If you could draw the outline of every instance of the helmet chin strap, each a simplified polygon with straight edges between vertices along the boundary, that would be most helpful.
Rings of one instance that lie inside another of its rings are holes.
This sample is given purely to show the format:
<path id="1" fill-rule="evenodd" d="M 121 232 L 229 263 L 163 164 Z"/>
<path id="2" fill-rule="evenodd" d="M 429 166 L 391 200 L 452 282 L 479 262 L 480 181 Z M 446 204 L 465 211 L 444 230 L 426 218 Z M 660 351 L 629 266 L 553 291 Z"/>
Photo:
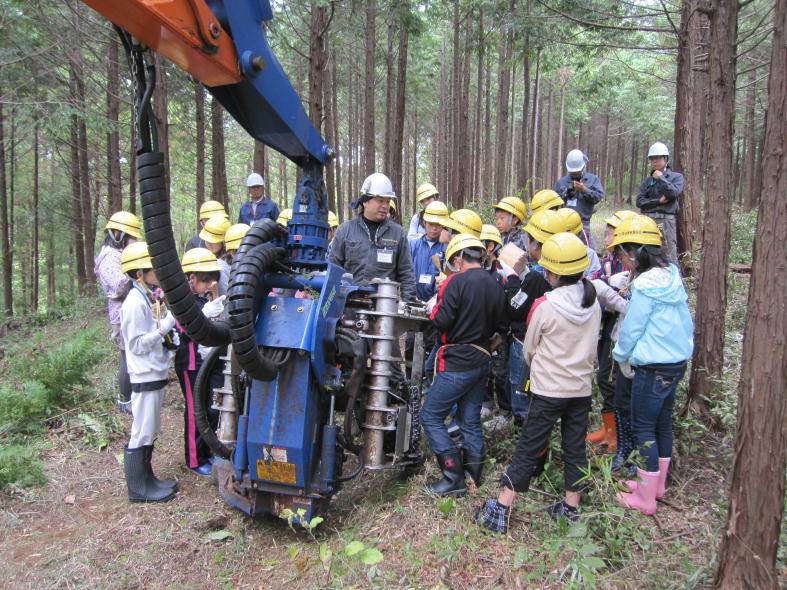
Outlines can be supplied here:
<path id="1" fill-rule="evenodd" d="M 125 240 L 126 233 L 119 230 L 111 229 L 108 232 L 110 239 L 114 245 L 118 246 L 122 246 Z M 117 234 L 114 232 L 118 232 Z"/>

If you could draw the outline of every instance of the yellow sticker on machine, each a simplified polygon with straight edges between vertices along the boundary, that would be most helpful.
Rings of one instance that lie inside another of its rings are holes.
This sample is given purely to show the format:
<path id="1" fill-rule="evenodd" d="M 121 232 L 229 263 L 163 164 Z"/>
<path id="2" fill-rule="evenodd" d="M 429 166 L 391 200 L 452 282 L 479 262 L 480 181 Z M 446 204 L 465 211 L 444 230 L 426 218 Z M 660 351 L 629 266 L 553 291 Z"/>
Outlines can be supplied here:
<path id="1" fill-rule="evenodd" d="M 296 464 L 290 463 L 271 461 L 257 460 L 257 473 L 258 479 L 294 485 L 296 484 Z"/>

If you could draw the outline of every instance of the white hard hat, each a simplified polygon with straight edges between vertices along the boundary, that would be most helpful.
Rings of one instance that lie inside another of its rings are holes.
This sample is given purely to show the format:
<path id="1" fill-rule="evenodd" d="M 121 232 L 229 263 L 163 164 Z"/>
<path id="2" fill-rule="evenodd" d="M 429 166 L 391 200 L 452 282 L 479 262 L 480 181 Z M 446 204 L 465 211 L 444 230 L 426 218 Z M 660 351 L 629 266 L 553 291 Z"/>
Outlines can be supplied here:
<path id="1" fill-rule="evenodd" d="M 264 179 L 259 173 L 253 172 L 247 177 L 246 182 L 246 187 L 261 186 L 265 186 Z"/>
<path id="2" fill-rule="evenodd" d="M 580 172 L 584 169 L 588 160 L 584 153 L 578 149 L 572 149 L 567 155 L 565 164 L 568 172 Z"/>
<path id="3" fill-rule="evenodd" d="M 375 197 L 380 197 L 394 199 L 396 198 L 391 181 L 387 176 L 381 173 L 373 173 L 364 180 L 361 189 L 361 195 L 369 195 Z"/>
<path id="4" fill-rule="evenodd" d="M 656 142 L 651 145 L 648 151 L 648 158 L 653 157 L 662 156 L 669 157 L 669 149 L 666 144 L 660 142 Z"/>

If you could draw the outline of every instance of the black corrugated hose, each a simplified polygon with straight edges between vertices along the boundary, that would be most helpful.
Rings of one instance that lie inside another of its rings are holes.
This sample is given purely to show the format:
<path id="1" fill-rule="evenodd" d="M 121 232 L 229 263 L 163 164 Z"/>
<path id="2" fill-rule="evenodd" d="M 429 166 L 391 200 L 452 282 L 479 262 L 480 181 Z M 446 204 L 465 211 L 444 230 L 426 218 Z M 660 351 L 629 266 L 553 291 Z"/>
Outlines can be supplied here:
<path id="1" fill-rule="evenodd" d="M 182 270 L 173 234 L 170 213 L 170 203 L 165 188 L 163 157 L 161 152 L 154 152 L 138 154 L 137 169 L 146 239 L 159 284 L 164 292 L 170 309 L 177 320 L 191 339 L 205 346 L 224 346 L 230 343 L 231 337 L 229 326 L 225 320 L 213 321 L 206 318 L 197 304 L 185 275 Z"/>
<path id="2" fill-rule="evenodd" d="M 263 381 L 272 381 L 278 373 L 278 365 L 276 361 L 263 355 L 256 341 L 255 320 L 261 297 L 266 294 L 266 289 L 260 285 L 260 280 L 266 270 L 279 260 L 285 257 L 286 251 L 269 243 L 261 243 L 250 247 L 245 253 L 240 251 L 244 245 L 248 246 L 257 238 L 247 236 L 242 242 L 236 257 L 233 262 L 227 301 L 227 305 L 233 352 L 240 365 L 250 377 Z"/>

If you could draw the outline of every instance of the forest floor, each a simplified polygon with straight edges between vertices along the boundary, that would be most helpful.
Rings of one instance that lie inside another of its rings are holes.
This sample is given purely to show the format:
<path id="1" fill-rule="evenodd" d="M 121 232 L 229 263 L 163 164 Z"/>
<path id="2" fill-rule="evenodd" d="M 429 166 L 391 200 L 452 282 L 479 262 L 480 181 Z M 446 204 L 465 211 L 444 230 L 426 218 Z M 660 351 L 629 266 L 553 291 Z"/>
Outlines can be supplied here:
<path id="1" fill-rule="evenodd" d="M 584 499 L 580 524 L 553 523 L 543 511 L 563 484 L 559 458 L 536 484 L 539 491 L 523 495 L 516 505 L 508 536 L 484 534 L 473 522 L 473 513 L 485 498 L 496 495 L 498 476 L 509 459 L 516 440 L 514 429 L 493 433 L 490 443 L 492 465 L 482 488 L 457 501 L 427 497 L 420 488 L 438 470 L 431 459 L 423 472 L 406 479 L 395 473 L 361 476 L 337 493 L 325 518 L 313 531 L 289 529 L 285 521 L 274 518 L 252 520 L 224 504 L 209 479 L 196 476 L 184 467 L 182 455 L 182 397 L 173 379 L 163 416 L 163 431 L 153 462 L 159 476 L 177 477 L 181 488 L 173 502 L 157 505 L 129 505 L 120 461 L 129 423 L 111 410 L 113 361 L 108 357 L 94 370 L 93 390 L 103 409 L 94 415 L 108 430 L 100 440 L 66 428 L 49 429 L 43 459 L 47 484 L 37 488 L 7 487 L 0 495 L 0 579 L 6 588 L 367 588 L 700 588 L 712 580 L 716 547 L 726 514 L 726 498 L 734 423 L 738 351 L 745 313 L 747 278 L 733 276 L 730 293 L 728 375 L 721 389 L 717 416 L 723 428 L 713 432 L 691 417 L 676 420 L 676 460 L 667 494 L 654 518 L 625 512 L 614 505 L 615 482 L 608 473 L 608 457 L 592 458 L 591 490 Z M 101 308 L 94 304 L 87 318 L 80 315 L 48 325 L 52 339 L 66 339 L 104 321 Z M 25 346 L 35 328 L 23 328 L 5 338 L 4 349 Z"/>

